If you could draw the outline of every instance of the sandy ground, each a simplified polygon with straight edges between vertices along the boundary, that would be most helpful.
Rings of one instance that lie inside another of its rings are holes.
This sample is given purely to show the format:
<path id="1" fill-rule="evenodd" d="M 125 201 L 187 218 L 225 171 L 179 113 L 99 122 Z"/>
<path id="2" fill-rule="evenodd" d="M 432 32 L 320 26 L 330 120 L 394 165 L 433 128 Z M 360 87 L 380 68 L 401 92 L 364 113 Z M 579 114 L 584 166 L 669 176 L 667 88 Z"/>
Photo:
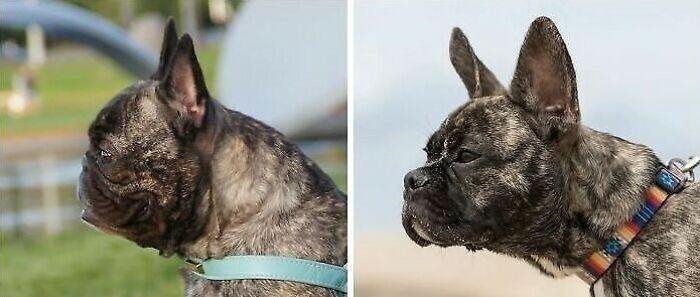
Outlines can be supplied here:
<path id="1" fill-rule="evenodd" d="M 378 235 L 358 235 L 355 239 L 355 296 L 364 297 L 380 296 L 385 297 L 465 296 L 472 297 L 562 297 L 588 297 L 588 286 L 575 276 L 559 279 L 552 279 L 543 275 L 536 269 L 525 262 L 487 252 L 470 253 L 463 248 L 450 248 L 446 249 L 435 247 L 421 248 L 411 242 L 408 238 L 397 235 L 388 238 Z"/>

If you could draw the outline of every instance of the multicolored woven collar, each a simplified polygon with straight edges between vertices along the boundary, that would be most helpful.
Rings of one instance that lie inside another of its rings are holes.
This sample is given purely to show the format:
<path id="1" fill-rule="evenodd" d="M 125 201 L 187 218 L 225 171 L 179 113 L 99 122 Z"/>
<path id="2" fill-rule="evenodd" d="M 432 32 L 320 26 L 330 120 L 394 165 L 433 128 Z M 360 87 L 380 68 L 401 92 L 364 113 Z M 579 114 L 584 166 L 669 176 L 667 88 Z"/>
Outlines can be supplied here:
<path id="1" fill-rule="evenodd" d="M 662 167 L 657 171 L 654 182 L 645 192 L 645 201 L 640 207 L 636 214 L 629 220 L 620 226 L 615 233 L 606 243 L 604 249 L 595 252 L 583 263 L 583 269 L 578 276 L 589 284 L 593 284 L 604 275 L 607 270 L 624 251 L 630 243 L 641 231 L 646 224 L 653 218 L 657 211 L 672 194 L 680 192 L 688 181 L 695 179 L 691 169 L 697 165 L 697 161 L 694 157 L 688 162 L 678 159 L 672 159 L 668 166 Z"/>

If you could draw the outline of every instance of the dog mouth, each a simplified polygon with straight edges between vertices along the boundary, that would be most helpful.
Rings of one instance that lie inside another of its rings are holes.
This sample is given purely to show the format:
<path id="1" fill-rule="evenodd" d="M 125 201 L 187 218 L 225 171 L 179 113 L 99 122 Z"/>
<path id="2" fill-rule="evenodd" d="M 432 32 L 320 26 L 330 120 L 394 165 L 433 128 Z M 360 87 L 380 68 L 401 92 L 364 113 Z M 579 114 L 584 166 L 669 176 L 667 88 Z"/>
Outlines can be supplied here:
<path id="1" fill-rule="evenodd" d="M 81 218 L 82 221 L 98 230 L 108 234 L 122 234 L 127 226 L 144 220 L 148 212 L 149 202 L 151 194 L 144 191 L 139 191 L 129 194 L 130 198 L 122 197 L 112 191 L 107 184 L 106 178 L 102 175 L 100 171 L 88 169 L 84 161 L 82 170 L 77 186 L 77 195 L 82 209 Z"/>
<path id="2" fill-rule="evenodd" d="M 420 246 L 425 247 L 431 245 L 431 244 L 445 247 L 450 245 L 448 243 L 440 239 L 429 223 L 422 220 L 416 216 L 414 211 L 409 207 L 405 207 L 402 217 L 402 223 L 406 233 L 410 239 Z"/>
<path id="3" fill-rule="evenodd" d="M 83 179 L 84 177 L 85 171 L 83 171 L 77 186 L 77 190 L 78 198 L 80 202 L 82 210 L 80 217 L 83 222 L 99 231 L 112 235 L 120 233 L 118 228 L 104 222 L 95 215 L 92 210 L 93 206 L 89 198 L 88 199 L 89 194 Z"/>
<path id="4" fill-rule="evenodd" d="M 102 223 L 102 222 L 93 215 L 91 211 L 90 211 L 86 209 L 81 211 L 81 220 L 87 224 L 105 233 L 110 234 L 114 234 L 118 233 L 116 228 L 107 224 Z"/>
<path id="5" fill-rule="evenodd" d="M 462 246 L 471 251 L 477 251 L 483 249 L 482 245 L 468 241 L 459 236 L 458 231 L 452 229 L 448 226 L 442 226 L 436 223 L 432 223 L 428 220 L 424 219 L 417 215 L 414 209 L 410 206 L 404 206 L 404 210 L 402 216 L 402 223 L 407 235 L 413 242 L 422 247 L 426 247 L 432 245 L 443 247 L 458 246 Z"/>
<path id="6" fill-rule="evenodd" d="M 423 240 L 429 244 L 432 244 L 440 246 L 448 246 L 449 244 L 445 242 L 440 240 L 436 235 L 434 235 L 430 228 L 426 226 L 424 228 L 423 224 L 416 220 L 411 221 L 411 226 L 413 231 L 417 236 L 419 238 Z"/>
<path id="7" fill-rule="evenodd" d="M 111 235 L 117 235 L 121 234 L 120 229 L 114 226 L 105 223 L 100 220 L 88 209 L 84 209 L 81 213 L 81 220 L 90 226 L 106 234 Z"/>

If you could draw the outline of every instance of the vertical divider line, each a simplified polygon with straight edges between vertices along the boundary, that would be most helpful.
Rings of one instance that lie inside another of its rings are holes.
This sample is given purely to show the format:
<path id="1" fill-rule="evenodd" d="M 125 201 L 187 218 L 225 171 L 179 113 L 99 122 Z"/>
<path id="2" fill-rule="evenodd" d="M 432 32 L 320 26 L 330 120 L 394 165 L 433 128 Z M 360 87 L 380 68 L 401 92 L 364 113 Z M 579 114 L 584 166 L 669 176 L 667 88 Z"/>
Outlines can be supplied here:
<path id="1" fill-rule="evenodd" d="M 347 29 L 346 38 L 347 42 L 346 46 L 347 52 L 346 66 L 347 72 L 347 125 L 347 182 L 348 206 L 347 212 L 348 218 L 347 222 L 348 240 L 348 296 L 354 296 L 354 209 L 354 146 L 354 0 L 346 0 L 347 8 Z"/>

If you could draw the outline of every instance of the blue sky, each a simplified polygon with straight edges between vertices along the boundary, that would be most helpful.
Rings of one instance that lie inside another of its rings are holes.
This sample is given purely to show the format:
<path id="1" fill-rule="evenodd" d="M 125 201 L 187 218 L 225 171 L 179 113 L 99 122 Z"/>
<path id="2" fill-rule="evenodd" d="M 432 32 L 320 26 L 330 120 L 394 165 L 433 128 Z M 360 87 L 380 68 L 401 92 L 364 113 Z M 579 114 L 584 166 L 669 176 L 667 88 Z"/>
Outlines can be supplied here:
<path id="1" fill-rule="evenodd" d="M 700 2 L 675 1 L 673 5 L 663 6 L 660 2 L 644 1 L 590 1 L 582 2 L 560 1 L 407 1 L 356 0 L 355 11 L 355 223 L 360 232 L 399 231 L 402 196 L 402 179 L 405 172 L 421 164 L 424 158 L 421 148 L 430 134 L 450 111 L 467 99 L 467 93 L 451 66 L 447 51 L 451 27 L 460 26 L 469 39 L 477 54 L 505 85 L 509 84 L 522 40 L 529 25 L 537 16 L 546 15 L 554 20 L 565 39 L 577 73 L 579 98 L 584 125 L 653 147 L 664 160 L 700 152 L 700 84 L 697 73 L 700 68 Z"/>
<path id="2" fill-rule="evenodd" d="M 248 1 L 230 25 L 223 48 L 219 69 L 218 98 L 228 106 L 259 119 L 285 133 L 293 132 L 336 110 L 346 99 L 347 23 L 346 2 L 341 0 L 328 1 L 299 0 L 295 1 Z"/>

